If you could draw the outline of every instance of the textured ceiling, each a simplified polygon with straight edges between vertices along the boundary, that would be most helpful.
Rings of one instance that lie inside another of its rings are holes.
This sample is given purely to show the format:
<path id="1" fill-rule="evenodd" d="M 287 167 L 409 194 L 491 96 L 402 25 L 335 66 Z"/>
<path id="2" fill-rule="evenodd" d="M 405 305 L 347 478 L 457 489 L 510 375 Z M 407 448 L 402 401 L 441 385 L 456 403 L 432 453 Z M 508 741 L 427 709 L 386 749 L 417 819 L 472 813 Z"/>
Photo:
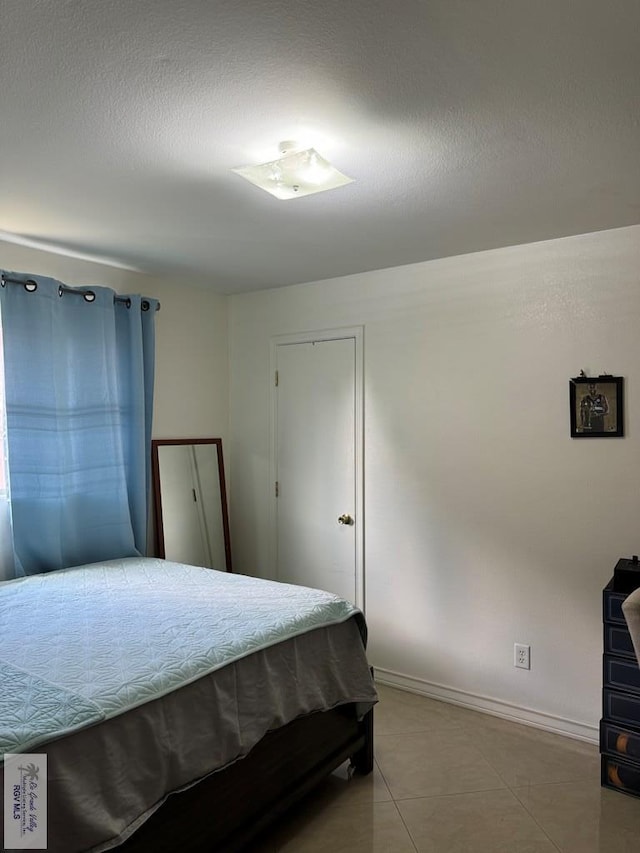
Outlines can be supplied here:
<path id="1" fill-rule="evenodd" d="M 640 2 L 633 0 L 189 0 L 0 0 L 0 238 L 31 240 L 154 273 L 174 276 L 229 293 L 327 278 L 473 251 L 640 223 Z M 273 159 L 283 138 L 311 144 L 356 182 L 337 190 L 280 202 L 231 172 L 232 167 Z"/>

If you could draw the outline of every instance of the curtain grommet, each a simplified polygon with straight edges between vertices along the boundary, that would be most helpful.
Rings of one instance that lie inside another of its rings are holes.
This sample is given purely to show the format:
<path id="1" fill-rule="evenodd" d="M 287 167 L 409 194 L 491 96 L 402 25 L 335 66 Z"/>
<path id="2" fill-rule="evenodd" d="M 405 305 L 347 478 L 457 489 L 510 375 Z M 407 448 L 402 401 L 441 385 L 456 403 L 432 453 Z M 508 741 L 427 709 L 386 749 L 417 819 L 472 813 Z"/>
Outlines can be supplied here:
<path id="1" fill-rule="evenodd" d="M 13 278 L 0 274 L 0 285 L 3 289 L 8 283 L 12 283 L 22 285 L 27 292 L 35 292 L 38 288 L 38 284 L 36 280 L 32 279 L 25 279 L 25 280 Z"/>

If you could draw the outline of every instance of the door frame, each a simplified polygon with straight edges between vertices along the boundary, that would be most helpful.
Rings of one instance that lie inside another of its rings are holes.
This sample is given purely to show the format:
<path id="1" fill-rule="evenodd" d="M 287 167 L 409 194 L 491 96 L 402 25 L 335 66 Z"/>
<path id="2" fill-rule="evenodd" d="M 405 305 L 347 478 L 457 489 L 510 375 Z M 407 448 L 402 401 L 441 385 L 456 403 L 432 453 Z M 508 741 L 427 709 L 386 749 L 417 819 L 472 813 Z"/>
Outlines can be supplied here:
<path id="1" fill-rule="evenodd" d="M 355 434 L 354 438 L 355 464 L 354 474 L 355 478 L 355 579 L 356 599 L 354 604 L 365 613 L 364 506 L 364 326 L 351 326 L 332 329 L 316 330 L 271 336 L 270 341 L 270 451 L 269 474 L 270 479 L 269 526 L 269 555 L 270 577 L 277 578 L 277 498 L 275 492 L 277 469 L 277 394 L 275 380 L 277 365 L 277 346 L 347 339 L 353 339 L 355 344 L 354 413 Z"/>

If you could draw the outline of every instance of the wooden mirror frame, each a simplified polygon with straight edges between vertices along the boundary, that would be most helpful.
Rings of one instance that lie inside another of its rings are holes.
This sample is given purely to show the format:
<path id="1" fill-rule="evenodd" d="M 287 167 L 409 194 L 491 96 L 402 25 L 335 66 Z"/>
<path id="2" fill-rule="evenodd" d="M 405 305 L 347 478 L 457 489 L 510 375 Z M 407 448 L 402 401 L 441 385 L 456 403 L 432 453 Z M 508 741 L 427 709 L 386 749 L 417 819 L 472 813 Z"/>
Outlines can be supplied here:
<path id="1" fill-rule="evenodd" d="M 223 455 L 221 438 L 176 438 L 172 439 L 152 439 L 152 471 L 154 502 L 155 536 L 155 545 L 157 557 L 165 558 L 165 549 L 159 462 L 158 447 L 170 445 L 200 445 L 207 444 L 216 446 L 221 504 L 226 568 L 226 572 L 232 572 L 231 546 Z"/>

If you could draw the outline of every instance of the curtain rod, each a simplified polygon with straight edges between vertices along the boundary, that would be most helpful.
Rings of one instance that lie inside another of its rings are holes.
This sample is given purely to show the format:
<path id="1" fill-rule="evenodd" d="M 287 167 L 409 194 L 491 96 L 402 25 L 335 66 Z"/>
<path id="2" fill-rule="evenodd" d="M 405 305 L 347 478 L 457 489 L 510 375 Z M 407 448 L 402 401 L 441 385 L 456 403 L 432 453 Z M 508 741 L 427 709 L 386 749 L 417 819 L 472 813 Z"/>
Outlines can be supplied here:
<path id="1" fill-rule="evenodd" d="M 64 293 L 69 293 L 82 295 L 86 302 L 93 302 L 96 297 L 95 292 L 90 289 L 73 288 L 60 284 L 58 288 L 58 294 L 61 298 Z M 38 284 L 34 279 L 21 280 L 8 277 L 0 274 L 0 286 L 4 287 L 6 283 L 19 284 L 23 285 L 27 292 L 33 292 L 37 290 Z M 127 309 L 131 307 L 131 301 L 130 297 L 114 295 L 114 302 L 120 302 L 126 305 Z M 150 302 L 142 298 L 141 307 L 142 311 L 148 311 L 150 307 Z M 160 311 L 160 303 L 157 302 L 156 311 Z"/>

